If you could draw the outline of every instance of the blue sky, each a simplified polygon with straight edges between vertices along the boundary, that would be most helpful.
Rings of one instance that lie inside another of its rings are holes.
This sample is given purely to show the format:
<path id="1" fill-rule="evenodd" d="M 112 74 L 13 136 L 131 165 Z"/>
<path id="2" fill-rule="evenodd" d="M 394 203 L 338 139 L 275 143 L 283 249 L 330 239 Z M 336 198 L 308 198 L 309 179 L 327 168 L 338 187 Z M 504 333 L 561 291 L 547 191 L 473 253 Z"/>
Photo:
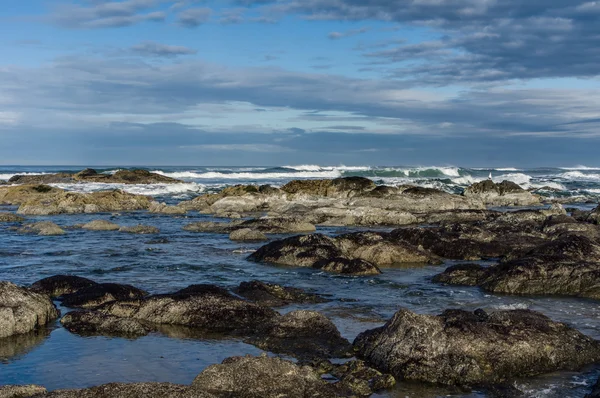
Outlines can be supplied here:
<path id="1" fill-rule="evenodd" d="M 600 2 L 573 0 L 223 0 L 120 0 L 9 0 L 0 11 L 0 164 L 27 164 L 270 165 L 296 163 L 389 165 L 394 164 L 423 164 L 541 166 L 585 164 L 600 166 L 600 83 Z"/>

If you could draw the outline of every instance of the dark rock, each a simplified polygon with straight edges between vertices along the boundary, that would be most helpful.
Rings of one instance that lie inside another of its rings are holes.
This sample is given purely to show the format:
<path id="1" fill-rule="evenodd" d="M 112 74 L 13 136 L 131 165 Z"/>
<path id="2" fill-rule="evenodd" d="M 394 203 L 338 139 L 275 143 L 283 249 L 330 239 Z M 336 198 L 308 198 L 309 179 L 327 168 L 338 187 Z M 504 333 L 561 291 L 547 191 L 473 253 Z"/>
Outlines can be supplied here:
<path id="1" fill-rule="evenodd" d="M 342 256 L 341 252 L 337 247 L 333 239 L 321 234 L 311 234 L 313 235 L 296 236 L 272 242 L 260 248 L 254 253 L 249 256 L 250 260 L 277 264 L 281 265 L 305 267 L 312 267 L 319 261 Z"/>
<path id="2" fill-rule="evenodd" d="M 77 276 L 69 275 L 58 275 L 42 279 L 32 284 L 30 289 L 36 292 L 46 294 L 51 297 L 54 298 L 62 296 L 66 294 L 72 294 L 77 292 L 80 290 L 97 285 L 97 283 L 89 279 Z"/>
<path id="3" fill-rule="evenodd" d="M 26 220 L 22 217 L 16 214 L 7 212 L 0 212 L 0 223 L 20 223 L 24 221 Z"/>
<path id="4" fill-rule="evenodd" d="M 74 311 L 68 313 L 61 319 L 61 323 L 65 328 L 71 332 L 85 336 L 98 335 L 119 336 L 134 337 L 143 336 L 149 334 L 149 329 L 137 320 L 125 318 L 120 318 L 115 316 L 102 314 L 97 312 Z"/>
<path id="5" fill-rule="evenodd" d="M 8 181 L 9 184 L 44 184 L 61 183 L 65 183 L 72 182 L 72 175 L 67 173 L 58 173 L 56 174 L 51 174 L 29 175 L 16 175 L 10 178 Z"/>
<path id="6" fill-rule="evenodd" d="M 210 332 L 236 332 L 248 334 L 279 314 L 271 309 L 248 302 L 235 297 L 225 290 L 216 286 L 206 285 L 194 285 L 173 294 L 157 295 L 135 300 L 125 300 L 108 303 L 97 310 L 100 312 L 120 317 L 131 318 L 156 324 L 179 325 L 200 329 Z"/>
<path id="7" fill-rule="evenodd" d="M 243 282 L 233 291 L 237 294 L 247 299 L 260 304 L 273 307 L 287 305 L 291 303 L 320 303 L 330 301 L 315 294 L 307 293 L 301 289 L 263 282 L 255 280 L 250 282 Z"/>
<path id="8" fill-rule="evenodd" d="M 157 239 L 152 239 L 144 243 L 147 244 L 151 245 L 162 244 L 167 244 L 172 242 L 169 239 L 165 238 L 155 238 Z"/>
<path id="9" fill-rule="evenodd" d="M 442 273 L 434 276 L 433 281 L 437 283 L 451 284 L 454 285 L 477 286 L 487 275 L 486 268 L 478 264 L 458 264 L 448 268 Z"/>
<path id="10" fill-rule="evenodd" d="M 494 206 L 506 206 L 515 205 L 519 206 L 540 205 L 540 197 L 529 192 L 523 189 L 517 184 L 513 182 L 504 180 L 500 183 L 495 183 L 491 180 L 486 180 L 481 182 L 473 184 L 464 191 L 464 196 L 478 198 L 482 199 L 486 204 Z"/>
<path id="11" fill-rule="evenodd" d="M 332 258 L 320 260 L 315 263 L 313 267 L 314 268 L 333 273 L 357 276 L 363 276 L 376 275 L 381 273 L 378 267 L 367 261 L 360 259 L 350 259 L 343 257 L 335 257 Z"/>
<path id="12" fill-rule="evenodd" d="M 99 283 L 83 288 L 71 294 L 64 294 L 62 297 L 62 304 L 67 307 L 74 308 L 84 308 L 91 309 L 96 308 L 104 304 L 112 301 L 138 299 L 142 298 L 147 295 L 147 292 L 129 285 L 109 283 Z"/>
<path id="13" fill-rule="evenodd" d="M 308 366 L 300 367 L 291 362 L 276 358 L 270 358 L 266 356 L 256 357 L 234 357 L 224 360 L 222 364 L 210 366 L 197 376 L 192 384 L 193 388 L 213 394 L 219 397 L 260 398 L 296 398 L 319 397 L 327 398 L 339 396 L 334 386 L 325 382 Z"/>
<path id="14" fill-rule="evenodd" d="M 0 339 L 14 335 L 27 333 L 42 327 L 48 324 L 59 316 L 59 312 L 51 301 L 48 296 L 34 292 L 28 289 L 20 287 L 10 282 L 0 282 Z"/>
<path id="15" fill-rule="evenodd" d="M 137 225 L 138 226 L 122 227 L 118 230 L 121 232 L 124 232 L 132 234 L 156 234 L 161 233 L 159 229 L 153 226 Z"/>
<path id="16" fill-rule="evenodd" d="M 448 310 L 439 316 L 419 315 L 404 309 L 399 311 L 382 327 L 364 332 L 357 337 L 354 344 L 360 358 L 374 365 L 378 370 L 391 373 L 397 378 L 443 384 L 471 386 L 492 383 L 501 383 L 512 378 L 532 376 L 559 370 L 576 370 L 600 359 L 600 343 L 561 323 L 554 322 L 540 313 L 527 310 L 501 311 L 489 313 L 487 317 L 461 310 Z"/>
<path id="17" fill-rule="evenodd" d="M 383 374 L 375 369 L 368 366 L 364 361 L 358 360 L 353 360 L 339 365 L 333 365 L 329 373 L 338 379 L 341 384 L 346 387 L 355 394 L 359 396 L 369 396 L 373 393 L 392 388 L 396 383 L 395 378 L 389 374 Z"/>
<path id="18" fill-rule="evenodd" d="M 85 389 L 69 390 L 57 390 L 35 398 L 217 398 L 212 395 L 204 392 L 200 390 L 192 389 L 189 386 L 166 383 L 134 383 L 130 384 L 120 383 L 113 383 Z"/>
<path id="19" fill-rule="evenodd" d="M 326 316 L 314 311 L 301 310 L 291 312 L 279 317 L 275 317 L 260 327 L 256 334 L 245 341 L 262 349 L 277 353 L 290 355 L 301 358 L 316 358 L 349 357 L 353 355 L 351 344 L 341 336 L 335 325 Z"/>

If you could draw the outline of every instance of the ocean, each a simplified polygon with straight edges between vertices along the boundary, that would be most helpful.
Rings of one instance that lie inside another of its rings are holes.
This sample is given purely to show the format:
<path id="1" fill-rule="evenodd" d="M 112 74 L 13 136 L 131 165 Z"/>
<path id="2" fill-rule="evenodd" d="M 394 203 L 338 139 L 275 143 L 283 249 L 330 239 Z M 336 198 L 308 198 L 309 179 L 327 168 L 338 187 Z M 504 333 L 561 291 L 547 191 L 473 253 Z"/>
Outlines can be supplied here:
<path id="1" fill-rule="evenodd" d="M 477 309 L 530 309 L 539 311 L 557 321 L 566 322 L 589 336 L 600 339 L 600 307 L 595 300 L 559 297 L 504 296 L 486 293 L 475 287 L 442 286 L 431 282 L 432 277 L 454 263 L 414 268 L 395 267 L 383 268 L 381 276 L 351 277 L 331 274 L 312 269 L 279 267 L 248 262 L 245 256 L 262 244 L 231 242 L 225 234 L 195 233 L 183 230 L 182 225 L 197 221 L 224 221 L 194 211 L 183 217 L 135 212 L 118 214 L 83 214 L 28 218 L 35 221 L 50 220 L 65 228 L 97 219 L 111 220 L 122 225 L 146 224 L 158 227 L 168 244 L 149 243 L 149 236 L 67 229 L 67 235 L 46 237 L 20 234 L 6 226 L 0 226 L 0 279 L 26 285 L 45 277 L 60 274 L 74 274 L 102 282 L 128 283 L 153 293 L 167 293 L 196 283 L 208 283 L 231 288 L 243 281 L 258 280 L 306 289 L 333 298 L 329 303 L 293 305 L 278 310 L 284 312 L 300 309 L 317 310 L 329 317 L 351 342 L 363 330 L 380 326 L 401 307 L 420 313 L 438 314 L 448 308 Z M 180 331 L 157 333 L 136 339 L 79 336 L 68 332 L 57 322 L 47 330 L 34 336 L 2 342 L 0 349 L 0 384 L 41 384 L 50 389 L 87 387 L 112 382 L 162 381 L 188 384 L 206 367 L 233 355 L 258 354 L 260 350 L 235 338 L 198 338 Z M 600 168 L 580 167 L 522 169 L 509 167 L 503 168 L 326 166 L 302 165 L 274 167 L 143 167 L 148 170 L 184 180 L 185 184 L 120 185 L 87 183 L 59 185 L 63 189 L 84 192 L 113 188 L 154 196 L 159 200 L 172 203 L 236 184 L 268 184 L 280 186 L 293 179 L 332 178 L 347 176 L 365 176 L 380 184 L 409 184 L 436 188 L 456 193 L 474 182 L 492 177 L 494 181 L 510 180 L 549 198 L 558 198 L 591 208 L 600 200 Z M 532 397 L 584 397 L 600 374 L 600 366 L 593 366 L 578 372 L 560 372 L 516 381 L 516 385 Z M 485 397 L 482 391 L 467 391 L 400 382 L 395 389 L 376 396 L 383 397 Z M 8 180 L 13 175 L 80 171 L 84 166 L 0 166 L 0 179 Z M 375 228 L 319 227 L 318 232 L 332 234 Z M 126 167 L 97 167 L 98 172 L 111 173 Z M 0 206 L 0 210 L 15 211 L 15 206 Z"/>

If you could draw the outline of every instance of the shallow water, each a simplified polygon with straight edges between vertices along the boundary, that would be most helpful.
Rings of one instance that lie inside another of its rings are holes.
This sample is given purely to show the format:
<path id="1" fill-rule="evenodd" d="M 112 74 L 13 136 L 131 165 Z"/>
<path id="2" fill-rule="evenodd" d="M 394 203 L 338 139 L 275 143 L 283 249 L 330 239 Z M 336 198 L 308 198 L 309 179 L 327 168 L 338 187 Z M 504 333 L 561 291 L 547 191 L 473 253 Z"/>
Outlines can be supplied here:
<path id="1" fill-rule="evenodd" d="M 302 288 L 329 296 L 334 300 L 328 303 L 289 306 L 280 310 L 285 312 L 300 308 L 320 310 L 334 321 L 344 336 L 351 340 L 361 331 L 382 325 L 401 306 L 420 313 L 437 314 L 448 308 L 487 309 L 529 308 L 540 311 L 556 320 L 566 322 L 592 337 L 600 338 L 600 306 L 592 300 L 552 297 L 530 297 L 490 295 L 476 288 L 443 286 L 431 282 L 431 277 L 445 269 L 451 262 L 438 266 L 384 268 L 382 275 L 374 277 L 350 277 L 328 274 L 316 270 L 270 266 L 246 261 L 247 252 L 261 245 L 229 242 L 228 235 L 186 232 L 181 227 L 190 222 L 215 219 L 195 213 L 181 217 L 134 212 L 117 215 L 68 215 L 30 218 L 37 221 L 49 219 L 64 227 L 99 219 L 106 219 L 124 225 L 148 224 L 160 228 L 162 236 L 170 241 L 165 244 L 148 244 L 157 236 L 125 234 L 117 231 L 101 232 L 72 229 L 64 236 L 43 237 L 18 234 L 7 225 L 0 225 L 0 279 L 26 285 L 47 276 L 67 273 L 86 277 L 103 282 L 129 283 L 153 293 L 165 293 L 196 283 L 209 283 L 229 287 L 254 279 Z M 187 384 L 206 367 L 232 355 L 259 354 L 260 350 L 235 339 L 219 339 L 194 336 L 181 329 L 166 329 L 159 333 L 133 340 L 102 337 L 81 337 L 68 332 L 57 323 L 45 334 L 24 337 L 18 341 L 4 342 L 0 352 L 0 384 L 29 383 L 41 384 L 50 389 L 83 387 L 118 381 L 167 381 Z M 600 368 L 591 367 L 580 373 L 564 372 L 516 382 L 533 397 L 583 397 L 600 373 Z M 401 382 L 396 389 L 378 396 L 393 397 L 421 397 L 444 396 L 470 397 L 485 396 L 478 392 L 467 392 Z M 319 232 L 334 234 L 357 229 L 341 228 L 319 228 Z"/>

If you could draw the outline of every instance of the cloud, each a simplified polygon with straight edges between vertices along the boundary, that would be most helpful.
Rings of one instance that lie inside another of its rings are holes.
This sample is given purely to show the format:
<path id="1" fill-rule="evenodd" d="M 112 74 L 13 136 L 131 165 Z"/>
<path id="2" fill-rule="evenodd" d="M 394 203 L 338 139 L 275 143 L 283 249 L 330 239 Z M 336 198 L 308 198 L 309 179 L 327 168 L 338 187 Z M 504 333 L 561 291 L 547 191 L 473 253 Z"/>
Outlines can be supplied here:
<path id="1" fill-rule="evenodd" d="M 181 55 L 189 55 L 196 54 L 197 50 L 182 46 L 167 45 L 155 42 L 150 41 L 146 41 L 130 47 L 132 51 L 137 54 L 146 56 L 163 57 L 173 57 Z"/>
<path id="2" fill-rule="evenodd" d="M 502 0 L 446 0 L 424 1 L 394 0 L 283 0 L 270 2 L 246 0 L 245 4 L 262 10 L 265 14 L 273 16 L 300 15 L 308 20 L 363 21 L 379 21 L 412 26 L 425 31 L 428 36 L 438 36 L 435 40 L 401 45 L 387 52 L 374 52 L 374 48 L 366 50 L 369 61 L 387 65 L 391 70 L 390 77 L 416 80 L 419 84 L 438 85 L 500 82 L 518 79 L 569 77 L 590 78 L 600 75 L 600 48 L 597 44 L 597 38 L 600 34 L 600 2 L 583 0 L 546 0 L 542 1 Z M 344 37 L 344 33 L 332 32 L 330 38 Z"/>
<path id="3" fill-rule="evenodd" d="M 209 21 L 213 11 L 209 8 L 190 8 L 179 13 L 177 23 L 181 26 L 189 28 L 194 28 L 199 26 Z"/>
<path id="4" fill-rule="evenodd" d="M 333 40 L 349 37 L 365 33 L 369 31 L 371 29 L 368 27 L 362 27 L 364 28 L 350 30 L 343 32 L 330 32 L 328 35 L 329 38 Z"/>
<path id="5" fill-rule="evenodd" d="M 164 21 L 166 17 L 166 13 L 161 11 L 149 11 L 158 5 L 157 0 L 125 0 L 123 1 L 103 1 L 88 3 L 86 5 L 72 4 L 65 4 L 58 6 L 50 16 L 51 21 L 65 28 L 74 29 L 90 29 L 107 28 L 124 27 L 147 21 L 154 22 Z"/>
<path id="6" fill-rule="evenodd" d="M 279 145 L 265 144 L 208 144 L 202 145 L 181 146 L 180 149 L 187 149 L 211 151 L 244 152 L 271 153 L 274 152 L 286 152 L 291 151 L 291 149 Z"/>

